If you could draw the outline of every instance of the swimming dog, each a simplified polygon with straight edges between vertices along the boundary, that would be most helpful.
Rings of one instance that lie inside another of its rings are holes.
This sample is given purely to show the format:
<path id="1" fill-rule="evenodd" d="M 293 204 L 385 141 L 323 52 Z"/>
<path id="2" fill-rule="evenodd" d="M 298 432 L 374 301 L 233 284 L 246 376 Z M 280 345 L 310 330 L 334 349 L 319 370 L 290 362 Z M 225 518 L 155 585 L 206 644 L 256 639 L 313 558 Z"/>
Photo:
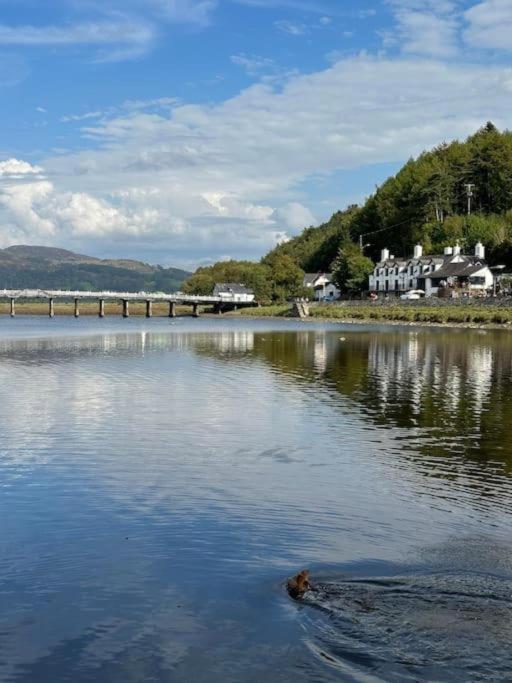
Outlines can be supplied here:
<path id="1" fill-rule="evenodd" d="M 287 589 L 289 594 L 292 598 L 297 599 L 303 596 L 307 591 L 311 590 L 311 586 L 309 582 L 309 570 L 303 570 L 297 575 L 292 578 L 288 579 L 287 584 Z"/>

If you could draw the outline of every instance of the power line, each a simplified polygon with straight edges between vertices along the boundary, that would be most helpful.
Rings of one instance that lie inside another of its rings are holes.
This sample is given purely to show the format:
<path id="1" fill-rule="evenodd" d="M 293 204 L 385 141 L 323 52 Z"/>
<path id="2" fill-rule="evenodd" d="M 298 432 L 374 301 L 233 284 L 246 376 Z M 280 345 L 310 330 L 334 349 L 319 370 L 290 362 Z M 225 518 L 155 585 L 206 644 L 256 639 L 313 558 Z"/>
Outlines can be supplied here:
<path id="1" fill-rule="evenodd" d="M 372 235 L 380 233 L 402 225 L 411 221 L 412 219 L 410 218 L 395 224 L 373 231 L 365 233 L 361 233 L 359 236 L 359 243 L 362 249 L 363 243 L 363 238 Z"/>

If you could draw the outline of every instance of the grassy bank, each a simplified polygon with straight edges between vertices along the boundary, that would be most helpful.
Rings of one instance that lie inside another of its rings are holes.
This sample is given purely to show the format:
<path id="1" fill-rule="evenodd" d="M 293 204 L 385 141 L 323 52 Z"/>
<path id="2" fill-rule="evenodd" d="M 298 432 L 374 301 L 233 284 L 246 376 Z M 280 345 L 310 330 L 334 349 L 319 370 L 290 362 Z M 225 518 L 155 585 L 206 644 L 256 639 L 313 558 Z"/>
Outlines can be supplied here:
<path id="1" fill-rule="evenodd" d="M 475 306 L 461 307 L 462 306 L 429 307 L 408 305 L 404 306 L 389 306 L 367 305 L 369 306 L 345 307 L 320 306 L 311 308 L 311 317 L 318 318 L 327 318 L 378 321 L 388 321 L 449 324 L 454 323 L 459 324 L 463 323 L 472 324 L 507 324 L 512 323 L 512 308 L 483 306 L 479 307 Z"/>
<path id="2" fill-rule="evenodd" d="M 512 307 L 486 306 L 435 306 L 393 305 L 363 304 L 359 306 L 310 305 L 310 319 L 352 321 L 421 323 L 428 324 L 512 325 Z M 293 317 L 293 307 L 289 304 L 277 304 L 255 308 L 245 308 L 225 315 L 230 316 L 269 317 Z M 48 315 L 48 302 L 16 302 L 16 315 Z M 98 302 L 81 302 L 80 307 L 80 316 L 98 316 Z M 55 302 L 55 315 L 74 316 L 74 304 Z M 105 302 L 105 316 L 122 316 L 122 304 L 118 302 Z M 130 316 L 145 316 L 146 310 L 144 302 L 130 302 Z M 169 308 L 167 303 L 153 303 L 153 317 L 168 316 Z M 176 306 L 176 315 L 191 315 L 193 309 L 189 306 Z M 10 310 L 8 302 L 0 302 L 0 315 L 8 315 Z M 199 312 L 209 313 L 211 309 L 207 308 Z"/>
<path id="3" fill-rule="evenodd" d="M 352 321 L 370 321 L 443 324 L 479 324 L 502 325 L 512 324 L 512 308 L 493 306 L 451 306 L 435 307 L 417 306 L 411 305 L 381 306 L 377 305 L 345 306 L 310 306 L 310 318 L 315 319 Z M 288 305 L 276 305 L 258 308 L 241 310 L 241 314 L 251 316 L 271 316 L 286 317 L 292 315 L 292 307 Z"/>
<path id="4" fill-rule="evenodd" d="M 277 304 L 275 305 L 271 305 L 254 308 L 244 308 L 236 312 L 243 316 L 270 317 L 286 317 L 292 315 L 292 307 L 288 304 Z"/>
<path id="5" fill-rule="evenodd" d="M 48 315 L 48 302 L 41 301 L 35 302 L 24 302 L 16 302 L 15 309 L 16 315 Z M 80 316 L 98 316 L 98 302 L 90 302 L 81 302 L 79 306 Z M 74 316 L 74 303 L 70 302 L 55 302 L 55 315 Z M 105 316 L 122 316 L 122 303 L 114 301 L 112 302 L 105 302 Z M 129 312 L 131 316 L 145 316 L 146 310 L 145 302 L 130 302 Z M 153 316 L 168 316 L 169 310 L 169 304 L 162 302 L 153 303 Z M 191 315 L 192 311 L 192 306 L 177 306 L 176 311 L 177 315 Z M 10 306 L 8 302 L 1 301 L 0 304 L 0 315 L 9 315 L 10 311 Z"/>

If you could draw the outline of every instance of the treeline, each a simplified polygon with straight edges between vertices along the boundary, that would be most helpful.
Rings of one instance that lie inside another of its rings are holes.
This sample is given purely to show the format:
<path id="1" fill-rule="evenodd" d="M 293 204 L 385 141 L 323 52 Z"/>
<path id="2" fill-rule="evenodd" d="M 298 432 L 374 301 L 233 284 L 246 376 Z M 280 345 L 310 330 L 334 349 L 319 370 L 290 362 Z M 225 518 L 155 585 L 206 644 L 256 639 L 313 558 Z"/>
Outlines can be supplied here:
<path id="1" fill-rule="evenodd" d="M 208 267 L 199 268 L 183 285 L 183 291 L 189 293 L 208 295 L 212 293 L 216 283 L 242 283 L 254 290 L 257 302 L 266 303 L 272 301 L 281 301 L 293 296 L 301 296 L 305 294 L 303 288 L 303 280 L 304 272 L 293 258 L 286 254 L 270 254 L 258 263 L 247 261 L 222 261 Z"/>
<path id="2" fill-rule="evenodd" d="M 388 247 L 396 257 L 409 257 L 416 243 L 423 244 L 425 253 L 442 253 L 443 248 L 457 242 L 468 251 L 480 240 L 487 247 L 487 257 L 491 264 L 501 263 L 512 268 L 512 131 L 500 132 L 492 123 L 488 123 L 464 142 L 444 143 L 414 159 L 410 159 L 396 175 L 390 178 L 370 196 L 362 207 L 354 206 L 334 214 L 329 221 L 318 227 L 308 227 L 297 237 L 276 247 L 258 263 L 233 261 L 200 269 L 186 283 L 187 292 L 210 293 L 217 281 L 242 281 L 253 287 L 260 302 L 279 301 L 300 294 L 303 272 L 333 272 L 336 281 L 342 291 L 356 291 L 366 286 L 368 276 L 383 247 Z M 471 192 L 471 215 L 468 215 L 468 184 Z M 364 255 L 359 248 L 360 237 L 364 246 Z"/>

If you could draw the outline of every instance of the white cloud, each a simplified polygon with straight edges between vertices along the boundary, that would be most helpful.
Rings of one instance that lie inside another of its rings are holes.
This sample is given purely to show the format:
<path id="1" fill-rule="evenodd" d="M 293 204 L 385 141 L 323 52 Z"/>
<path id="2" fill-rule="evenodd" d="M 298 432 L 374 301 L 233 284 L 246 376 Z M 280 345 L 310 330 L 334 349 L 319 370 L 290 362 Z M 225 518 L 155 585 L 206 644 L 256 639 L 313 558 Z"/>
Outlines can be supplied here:
<path id="1" fill-rule="evenodd" d="M 42 163 L 52 184 L 27 183 L 28 171 L 18 193 L 4 186 L 0 212 L 1 231 L 14 241 L 30 225 L 32 243 L 52 235 L 53 243 L 70 246 L 98 250 L 98 245 L 116 235 L 138 252 L 154 249 L 158 261 L 180 253 L 183 260 L 214 258 L 228 251 L 236 256 L 259 256 L 283 236 L 283 229 L 296 230 L 316 220 L 307 207 L 312 205 L 306 190 L 308 177 L 384 162 L 399 161 L 445 139 L 467 135 L 491 117 L 498 126 L 510 125 L 509 105 L 512 92 L 512 70 L 507 66 L 476 66 L 472 67 L 414 58 L 387 59 L 364 56 L 344 59 L 317 73 L 291 76 L 274 88 L 269 82 L 253 85 L 232 98 L 215 105 L 178 105 L 158 113 L 135 110 L 91 120 L 83 133 L 89 137 L 88 150 L 48 158 Z M 21 173 L 19 168 L 3 161 L 5 178 Z"/>
<path id="2" fill-rule="evenodd" d="M 96 56 L 95 61 L 119 61 L 133 58 L 145 53 L 155 37 L 154 29 L 150 25 L 137 21 L 131 21 L 126 18 L 118 21 L 100 22 L 90 22 L 57 26 L 14 26 L 0 25 L 0 45 L 39 47 L 73 47 L 81 45 L 106 46 Z"/>
<path id="3" fill-rule="evenodd" d="M 52 185 L 47 181 L 42 181 L 0 188 L 0 207 L 4 207 L 7 217 L 5 224 L 9 236 L 22 237 L 33 239 L 35 235 L 37 239 L 52 237 L 55 233 L 55 226 L 51 219 L 44 215 L 51 204 Z M 5 244 L 5 236 L 1 241 Z"/>
<path id="4" fill-rule="evenodd" d="M 455 55 L 457 51 L 457 31 L 458 27 L 456 21 L 450 17 L 439 16 L 433 13 L 418 11 L 402 10 L 397 16 L 403 49 L 405 52 L 446 58 Z"/>
<path id="5" fill-rule="evenodd" d="M 60 118 L 60 121 L 65 123 L 70 122 L 78 122 L 93 119 L 100 118 L 105 115 L 104 111 L 99 110 L 99 111 L 86 112 L 86 113 L 78 115 L 67 115 Z"/>
<path id="6" fill-rule="evenodd" d="M 202 196 L 205 201 L 214 209 L 214 215 L 218 215 L 224 217 L 242 219 L 250 221 L 256 221 L 262 224 L 268 223 L 274 213 L 274 209 L 270 206 L 256 205 L 250 202 L 244 202 L 233 195 L 224 194 L 221 192 L 205 192 Z"/>
<path id="7" fill-rule="evenodd" d="M 145 100 L 126 100 L 119 106 L 112 106 L 106 109 L 87 112 L 80 114 L 74 114 L 62 116 L 59 121 L 66 123 L 73 122 L 79 122 L 96 119 L 101 119 L 107 117 L 117 115 L 124 110 L 126 112 L 139 112 L 144 110 L 159 109 L 167 109 L 178 104 L 180 99 L 171 97 L 162 97 Z"/>
<path id="8" fill-rule="evenodd" d="M 301 36 L 306 33 L 307 29 L 305 25 L 286 20 L 281 20 L 274 22 L 274 26 L 281 32 L 294 36 Z"/>
<path id="9" fill-rule="evenodd" d="M 465 18 L 469 25 L 464 35 L 465 39 L 470 46 L 491 49 L 512 50 L 512 3 L 508 0 L 484 0 L 465 12 Z"/>
<path id="10" fill-rule="evenodd" d="M 126 100 L 120 108 L 133 111 L 138 110 L 157 108 L 168 108 L 174 106 L 179 103 L 179 99 L 172 97 L 162 97 L 146 100 Z"/>
<path id="11" fill-rule="evenodd" d="M 142 24 L 125 21 L 115 22 L 96 23 L 92 22 L 63 26 L 46 26 L 42 27 L 28 26 L 19 26 L 13 27 L 0 24 L 0 44 L 9 45 L 21 45 L 34 46 L 49 45 L 53 46 L 85 44 L 136 43 L 146 42 L 154 37 L 151 29 Z"/>
<path id="12" fill-rule="evenodd" d="M 272 59 L 256 55 L 246 55 L 244 52 L 239 54 L 233 55 L 230 58 L 232 63 L 244 69 L 248 74 L 252 76 L 261 74 L 262 72 L 275 70 L 275 63 Z"/>
<path id="13" fill-rule="evenodd" d="M 141 236 L 155 228 L 160 218 L 158 211 L 149 207 L 143 208 L 137 211 L 131 211 L 127 208 L 121 209 L 104 200 L 82 192 L 59 192 L 48 179 L 22 184 L 0 185 L 0 205 L 6 213 L 8 231 L 14 241 L 29 238 L 43 243 L 48 238 L 79 239 L 92 236 L 96 239 L 115 234 L 126 236 Z"/>
<path id="14" fill-rule="evenodd" d="M 294 232 L 317 223 L 317 220 L 310 210 L 299 202 L 291 202 L 281 207 L 275 212 L 275 216 L 278 222 L 284 223 L 286 227 Z"/>
<path id="15" fill-rule="evenodd" d="M 13 158 L 11 158 L 4 161 L 0 161 L 0 178 L 12 178 L 16 179 L 31 176 L 39 175 L 44 171 L 41 167 L 32 165 L 27 162 Z"/>

